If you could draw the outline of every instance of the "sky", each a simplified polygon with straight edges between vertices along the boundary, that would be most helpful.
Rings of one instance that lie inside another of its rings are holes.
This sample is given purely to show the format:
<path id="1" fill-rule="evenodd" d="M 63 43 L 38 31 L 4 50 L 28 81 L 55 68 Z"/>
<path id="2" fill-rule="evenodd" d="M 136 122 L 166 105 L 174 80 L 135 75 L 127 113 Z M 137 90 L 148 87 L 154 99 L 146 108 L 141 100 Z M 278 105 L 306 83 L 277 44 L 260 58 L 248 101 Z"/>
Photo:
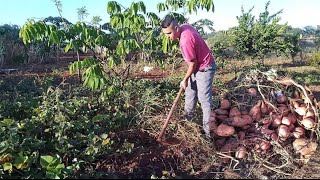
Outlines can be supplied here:
<path id="1" fill-rule="evenodd" d="M 204 10 L 199 10 L 197 14 L 188 15 L 190 23 L 206 18 L 214 22 L 213 28 L 217 31 L 222 30 L 226 30 L 237 25 L 237 21 L 236 16 L 241 16 L 241 6 L 246 11 L 253 7 L 254 7 L 252 14 L 258 17 L 260 13 L 264 11 L 267 0 L 214 0 L 215 10 L 214 12 L 207 12 Z M 38 20 L 51 16 L 60 16 L 52 0 L 1 0 L 0 13 L 0 25 L 5 24 L 15 24 L 21 26 L 30 18 Z M 277 12 L 282 9 L 284 11 L 280 15 L 281 19 L 280 24 L 288 23 L 289 26 L 301 28 L 309 25 L 313 26 L 320 25 L 319 16 L 320 18 L 320 0 L 270 0 L 269 11 L 271 14 Z M 61 0 L 62 4 L 62 16 L 71 22 L 74 23 L 78 22 L 77 9 L 85 5 L 89 15 L 85 20 L 89 22 L 92 18 L 92 16 L 100 16 L 104 23 L 109 21 L 109 16 L 106 9 L 108 0 Z M 156 7 L 158 2 L 163 2 L 166 0 L 143 0 L 146 6 L 146 11 L 158 13 Z M 133 0 L 115 0 L 125 7 L 129 7 L 132 1 Z M 166 12 L 157 15 L 161 17 L 165 16 Z M 138 0 L 134 0 L 136 3 Z"/>

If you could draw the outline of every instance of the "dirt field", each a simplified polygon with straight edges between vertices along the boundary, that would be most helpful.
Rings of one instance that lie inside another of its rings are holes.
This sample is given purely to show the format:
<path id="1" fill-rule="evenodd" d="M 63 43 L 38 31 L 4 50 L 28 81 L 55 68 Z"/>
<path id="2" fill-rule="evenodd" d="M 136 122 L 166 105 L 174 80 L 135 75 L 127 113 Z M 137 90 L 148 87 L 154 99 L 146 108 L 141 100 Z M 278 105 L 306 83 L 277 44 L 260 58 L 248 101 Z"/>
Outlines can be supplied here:
<path id="1" fill-rule="evenodd" d="M 114 156 L 106 157 L 97 164 L 96 171 L 107 172 L 115 171 L 114 178 L 150 178 L 150 173 L 158 177 L 211 178 L 248 178 L 243 175 L 246 164 L 240 164 L 240 168 L 234 169 L 224 164 L 217 163 L 210 167 L 204 167 L 196 172 L 208 172 L 205 174 L 195 174 L 191 175 L 183 170 L 180 163 L 182 156 L 186 157 L 190 153 L 185 151 L 186 147 L 177 146 L 173 147 L 161 145 L 154 141 L 154 137 L 151 137 L 148 133 L 136 130 L 117 135 L 119 139 L 128 139 L 129 142 L 134 142 L 138 146 L 132 154 L 123 156 Z M 280 70 L 285 70 L 295 75 L 294 77 L 303 79 L 309 74 L 311 74 L 309 81 L 305 81 L 307 86 L 310 88 L 318 101 L 320 100 L 320 70 L 316 68 L 308 66 L 304 64 L 291 65 L 290 60 L 280 59 L 270 59 L 265 61 L 267 65 Z M 57 63 L 51 64 L 33 64 L 17 67 L 6 67 L 9 68 L 15 68 L 18 70 L 14 74 L 22 78 L 28 76 L 38 76 L 43 77 L 49 74 L 55 74 L 67 79 L 70 78 L 68 66 L 72 60 L 64 59 Z M 167 71 L 156 67 L 149 72 L 143 72 L 143 65 L 137 65 L 132 67 L 131 78 L 148 79 L 158 80 L 170 76 L 175 76 L 179 77 L 183 75 L 186 69 L 186 64 L 181 64 L 179 68 L 173 71 L 169 67 Z M 226 83 L 235 77 L 235 75 L 249 67 L 251 61 L 234 61 L 216 73 L 215 81 Z M 301 166 L 288 178 L 320 178 L 320 158 L 316 155 L 311 158 L 307 165 Z M 264 173 L 254 175 L 260 179 L 268 178 Z M 2 77 L 8 76 L 5 74 L 1 74 Z M 259 172 L 259 167 L 254 171 Z M 236 71 L 233 67 L 239 67 Z"/>

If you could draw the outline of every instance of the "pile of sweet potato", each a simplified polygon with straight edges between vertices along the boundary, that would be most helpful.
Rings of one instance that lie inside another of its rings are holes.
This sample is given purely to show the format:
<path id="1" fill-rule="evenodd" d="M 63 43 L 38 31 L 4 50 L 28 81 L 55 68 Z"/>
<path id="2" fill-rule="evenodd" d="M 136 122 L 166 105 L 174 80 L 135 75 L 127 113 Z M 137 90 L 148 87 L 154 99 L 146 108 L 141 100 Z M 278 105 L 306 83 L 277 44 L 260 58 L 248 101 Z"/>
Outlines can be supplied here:
<path id="1" fill-rule="evenodd" d="M 211 114 L 210 128 L 215 141 L 216 148 L 221 152 L 227 155 L 241 159 L 253 153 L 260 155 L 266 154 L 273 148 L 271 141 L 276 141 L 280 143 L 289 142 L 292 146 L 296 153 L 300 154 L 304 158 L 310 157 L 316 150 L 318 144 L 311 140 L 315 129 L 318 128 L 318 120 L 319 116 L 317 111 L 320 107 L 316 104 L 311 91 L 307 99 L 303 92 L 296 90 L 291 93 L 286 93 L 282 91 L 275 92 L 273 98 L 260 98 L 248 111 L 244 110 L 240 110 L 236 103 L 232 103 L 226 96 L 220 98 L 219 107 L 215 109 Z M 246 92 L 249 96 L 256 97 L 258 93 L 256 88 L 247 88 Z"/>

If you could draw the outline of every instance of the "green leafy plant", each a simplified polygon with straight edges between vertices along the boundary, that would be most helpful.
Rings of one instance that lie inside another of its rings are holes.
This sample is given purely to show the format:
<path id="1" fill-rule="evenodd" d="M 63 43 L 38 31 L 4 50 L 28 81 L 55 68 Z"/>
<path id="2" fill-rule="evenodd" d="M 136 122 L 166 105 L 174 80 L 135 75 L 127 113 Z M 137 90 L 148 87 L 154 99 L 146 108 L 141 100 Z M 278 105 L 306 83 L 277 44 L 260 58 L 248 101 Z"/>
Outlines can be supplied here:
<path id="1" fill-rule="evenodd" d="M 288 28 L 287 24 L 283 25 L 279 25 L 280 18 L 277 16 L 283 11 L 281 10 L 274 14 L 270 15 L 268 8 L 271 1 L 268 1 L 265 6 L 265 11 L 260 13 L 259 17 L 256 21 L 255 18 L 252 14 L 253 7 L 247 12 L 245 12 L 242 6 L 242 16 L 237 17 L 239 25 L 233 31 L 233 38 L 232 43 L 234 47 L 236 53 L 239 58 L 243 58 L 246 56 L 253 58 L 257 58 L 262 62 L 258 62 L 264 64 L 264 59 L 265 55 L 272 52 L 276 52 L 278 54 L 286 54 L 287 47 L 288 45 L 293 46 L 290 44 L 285 42 L 284 39 L 283 34 Z"/>
<path id="2" fill-rule="evenodd" d="M 312 53 L 312 57 L 311 55 L 309 62 L 308 60 L 308 64 L 312 65 L 310 66 L 320 67 L 320 52 L 316 52 Z"/>
<path id="3" fill-rule="evenodd" d="M 46 170 L 45 177 L 51 179 L 61 179 L 62 177 L 62 169 L 66 167 L 63 165 L 65 164 L 61 163 L 61 159 L 58 155 L 56 156 L 45 155 L 40 157 L 40 164 L 42 168 Z"/>

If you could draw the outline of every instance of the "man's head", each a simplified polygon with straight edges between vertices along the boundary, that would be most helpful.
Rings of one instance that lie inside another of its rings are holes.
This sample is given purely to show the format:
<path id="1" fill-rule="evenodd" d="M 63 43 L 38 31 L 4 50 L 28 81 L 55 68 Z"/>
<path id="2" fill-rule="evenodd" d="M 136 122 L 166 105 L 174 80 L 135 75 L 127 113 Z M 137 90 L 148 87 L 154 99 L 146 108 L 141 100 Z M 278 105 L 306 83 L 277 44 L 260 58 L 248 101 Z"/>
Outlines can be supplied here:
<path id="1" fill-rule="evenodd" d="M 162 22 L 161 21 L 162 32 L 168 36 L 171 40 L 175 40 L 180 37 L 180 35 L 179 26 L 177 21 L 174 17 L 170 15 L 166 15 L 166 16 Z"/>

